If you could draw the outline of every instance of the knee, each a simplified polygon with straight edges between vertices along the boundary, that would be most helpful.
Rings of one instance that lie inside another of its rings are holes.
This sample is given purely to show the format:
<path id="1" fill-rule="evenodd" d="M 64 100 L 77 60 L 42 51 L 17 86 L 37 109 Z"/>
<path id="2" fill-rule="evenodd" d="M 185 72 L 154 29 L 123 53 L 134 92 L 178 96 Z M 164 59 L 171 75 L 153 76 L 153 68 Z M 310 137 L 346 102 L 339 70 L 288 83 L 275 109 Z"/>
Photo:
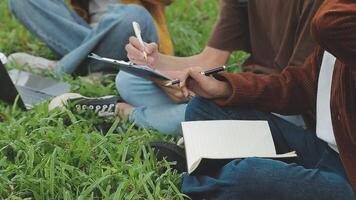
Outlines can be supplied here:
<path id="1" fill-rule="evenodd" d="M 141 78 L 122 71 L 120 71 L 116 77 L 116 88 L 121 98 L 127 102 L 135 102 L 135 99 L 140 97 L 140 86 L 145 84 L 144 81 L 147 81 Z"/>
<path id="2" fill-rule="evenodd" d="M 210 118 L 212 116 L 209 116 L 209 109 L 211 106 L 212 102 L 211 102 L 208 100 L 201 97 L 194 97 L 188 104 L 186 109 L 185 116 L 185 121 L 191 121 L 206 120 Z"/>
<path id="3" fill-rule="evenodd" d="M 132 27 L 132 22 L 135 21 L 139 23 L 140 25 L 143 40 L 148 43 L 153 42 L 158 42 L 158 36 L 155 24 L 152 16 L 151 15 L 144 7 L 131 4 L 129 4 L 128 6 L 127 4 L 125 15 L 128 19 L 127 21 L 126 19 L 127 27 Z"/>
<path id="4" fill-rule="evenodd" d="M 262 184 L 265 177 L 266 177 L 270 176 L 272 171 L 273 171 L 273 167 L 269 162 L 269 160 L 259 158 L 251 157 L 250 158 L 238 159 L 232 161 L 226 165 L 223 168 L 221 176 L 226 177 L 230 177 L 234 179 L 234 180 L 238 180 L 244 183 L 252 182 L 260 180 Z"/>
<path id="5" fill-rule="evenodd" d="M 116 88 L 121 97 L 122 98 L 126 101 L 130 98 L 129 96 L 130 94 L 128 91 L 130 90 L 131 80 L 132 80 L 128 74 L 124 72 L 119 72 L 116 77 L 115 84 L 116 82 Z"/>
<path id="6" fill-rule="evenodd" d="M 38 8 L 41 8 L 41 3 L 44 3 L 40 0 L 9 0 L 8 3 L 9 9 L 14 16 L 22 23 L 24 24 L 27 19 L 35 13 L 36 13 Z"/>
<path id="7" fill-rule="evenodd" d="M 128 38 L 134 35 L 134 32 L 132 26 L 132 22 L 135 21 L 140 24 L 143 40 L 147 42 L 157 42 L 158 38 L 154 22 L 152 17 L 148 11 L 144 7 L 132 4 L 127 5 L 116 5 L 112 7 L 110 12 L 103 17 L 103 26 L 113 25 L 115 30 L 122 35 L 124 34 Z"/>
<path id="8" fill-rule="evenodd" d="M 9 0 L 8 2 L 9 8 L 12 13 L 13 14 L 19 13 L 18 12 L 18 11 L 21 7 L 21 6 L 23 3 L 23 1 L 15 0 Z"/>
<path id="9" fill-rule="evenodd" d="M 31 6 L 31 1 L 27 0 L 9 0 L 8 2 L 9 8 L 12 14 L 16 16 L 18 19 L 18 15 L 22 13 Z"/>
<path id="10" fill-rule="evenodd" d="M 355 199 L 355 192 L 354 194 L 353 189 L 351 186 L 345 179 L 338 176 L 333 178 L 330 180 L 326 179 L 324 182 L 316 184 L 321 188 L 322 188 L 321 191 L 320 196 L 323 195 L 325 196 L 325 200 L 327 198 L 331 200 L 344 200 Z"/>
<path id="11" fill-rule="evenodd" d="M 143 28 L 147 25 L 152 25 L 153 23 L 154 25 L 152 16 L 150 14 L 144 7 L 133 4 L 129 4 L 125 6 L 125 11 L 124 9 L 125 15 L 128 18 L 130 25 L 132 21 L 137 21 L 142 27 Z"/>

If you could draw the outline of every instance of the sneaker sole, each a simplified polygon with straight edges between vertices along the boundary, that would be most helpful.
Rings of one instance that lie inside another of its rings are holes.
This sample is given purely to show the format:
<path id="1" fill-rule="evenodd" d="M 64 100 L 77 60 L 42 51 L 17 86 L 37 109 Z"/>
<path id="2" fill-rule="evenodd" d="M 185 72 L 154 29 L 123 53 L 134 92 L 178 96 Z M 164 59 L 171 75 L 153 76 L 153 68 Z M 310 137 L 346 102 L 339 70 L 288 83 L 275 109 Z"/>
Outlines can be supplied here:
<path id="1" fill-rule="evenodd" d="M 49 110 L 52 110 L 56 108 L 62 108 L 66 106 L 68 101 L 68 100 L 76 98 L 87 98 L 79 94 L 75 93 L 66 93 L 61 95 L 60 95 L 52 99 L 50 103 L 49 104 Z"/>

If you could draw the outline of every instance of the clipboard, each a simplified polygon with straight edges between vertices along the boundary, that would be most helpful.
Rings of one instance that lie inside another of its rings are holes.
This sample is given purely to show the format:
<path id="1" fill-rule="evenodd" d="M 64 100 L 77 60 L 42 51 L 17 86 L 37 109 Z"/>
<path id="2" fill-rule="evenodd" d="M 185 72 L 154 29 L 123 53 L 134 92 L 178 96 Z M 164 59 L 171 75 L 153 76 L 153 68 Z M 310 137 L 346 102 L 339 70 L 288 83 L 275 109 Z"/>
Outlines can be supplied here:
<path id="1" fill-rule="evenodd" d="M 114 65 L 118 67 L 120 71 L 123 71 L 136 76 L 142 77 L 148 79 L 151 77 L 159 78 L 164 80 L 171 81 L 172 81 L 170 78 L 155 70 L 147 66 L 143 65 L 137 65 L 130 62 L 103 57 L 93 53 L 91 53 L 88 57 L 99 61 Z"/>

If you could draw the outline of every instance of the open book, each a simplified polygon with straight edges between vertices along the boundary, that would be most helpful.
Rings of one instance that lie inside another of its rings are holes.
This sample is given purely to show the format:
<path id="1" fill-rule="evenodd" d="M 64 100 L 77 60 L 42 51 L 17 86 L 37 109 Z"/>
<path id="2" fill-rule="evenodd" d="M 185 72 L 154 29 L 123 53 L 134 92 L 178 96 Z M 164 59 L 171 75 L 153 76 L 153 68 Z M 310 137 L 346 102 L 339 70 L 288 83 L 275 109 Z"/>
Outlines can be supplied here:
<path id="1" fill-rule="evenodd" d="M 148 79 L 150 76 L 163 79 L 164 80 L 171 80 L 170 78 L 155 70 L 147 66 L 141 65 L 136 65 L 130 62 L 123 61 L 121 60 L 117 60 L 109 58 L 102 57 L 93 53 L 91 53 L 88 57 L 96 60 L 104 62 L 110 64 L 118 66 L 118 68 L 122 71 L 124 71 L 133 75 L 141 77 L 146 78 Z"/>
<path id="2" fill-rule="evenodd" d="M 278 158 L 291 157 L 295 157 L 297 153 L 293 152 L 277 155 L 276 152 L 272 136 L 267 121 L 255 121 L 233 120 L 220 120 L 218 121 L 202 121 L 182 122 L 182 125 L 184 140 L 187 162 L 188 173 L 192 173 L 199 165 L 202 159 L 229 159 L 253 157 Z"/>

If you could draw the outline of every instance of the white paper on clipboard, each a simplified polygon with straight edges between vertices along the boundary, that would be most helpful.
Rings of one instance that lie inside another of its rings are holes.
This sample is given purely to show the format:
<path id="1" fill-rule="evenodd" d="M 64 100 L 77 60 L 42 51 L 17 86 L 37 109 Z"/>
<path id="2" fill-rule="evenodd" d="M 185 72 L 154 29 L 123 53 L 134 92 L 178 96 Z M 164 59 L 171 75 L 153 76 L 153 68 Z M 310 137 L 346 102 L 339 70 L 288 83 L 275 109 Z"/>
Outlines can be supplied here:
<path id="1" fill-rule="evenodd" d="M 137 65 L 130 62 L 122 61 L 123 60 L 118 60 L 102 57 L 93 53 L 91 53 L 88 57 L 93 59 L 118 66 L 120 70 L 136 76 L 142 77 L 147 79 L 150 77 L 160 78 L 164 80 L 171 80 L 170 78 L 155 70 L 147 66 L 143 65 Z"/>

